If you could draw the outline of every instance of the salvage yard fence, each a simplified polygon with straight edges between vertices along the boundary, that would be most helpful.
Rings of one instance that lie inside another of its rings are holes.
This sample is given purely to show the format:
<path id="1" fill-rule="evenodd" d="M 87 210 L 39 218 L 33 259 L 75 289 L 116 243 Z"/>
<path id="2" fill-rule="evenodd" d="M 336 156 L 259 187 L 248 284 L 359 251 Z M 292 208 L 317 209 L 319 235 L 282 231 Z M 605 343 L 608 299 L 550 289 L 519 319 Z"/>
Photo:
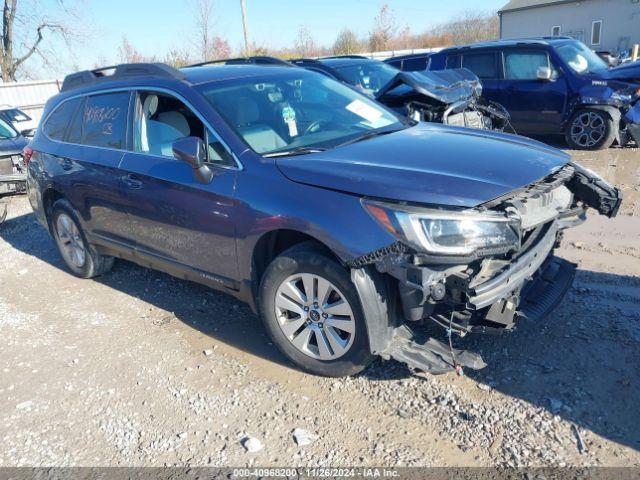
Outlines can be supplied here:
<path id="1" fill-rule="evenodd" d="M 30 81 L 20 82 L 0 83 L 0 107 L 9 106 L 16 107 L 23 111 L 38 123 L 42 115 L 45 103 L 51 97 L 59 93 L 61 85 L 60 80 L 44 80 L 42 81 Z"/>

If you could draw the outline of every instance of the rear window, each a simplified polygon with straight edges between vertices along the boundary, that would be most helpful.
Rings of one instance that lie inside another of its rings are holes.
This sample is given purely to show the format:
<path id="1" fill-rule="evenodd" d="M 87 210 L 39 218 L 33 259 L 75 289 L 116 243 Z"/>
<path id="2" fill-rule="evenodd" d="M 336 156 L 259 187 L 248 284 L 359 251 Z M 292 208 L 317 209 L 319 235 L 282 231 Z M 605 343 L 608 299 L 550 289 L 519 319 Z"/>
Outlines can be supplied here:
<path id="1" fill-rule="evenodd" d="M 492 79 L 497 78 L 496 54 L 493 51 L 488 53 L 482 53 L 464 54 L 462 60 L 462 67 L 469 69 L 481 79 Z"/>
<path id="2" fill-rule="evenodd" d="M 9 121 L 14 122 L 30 121 L 31 119 L 30 117 L 20 110 L 18 109 L 10 109 L 3 112 Z"/>
<path id="3" fill-rule="evenodd" d="M 80 97 L 63 102 L 50 114 L 43 127 L 43 131 L 46 136 L 54 140 L 63 141 L 68 126 L 81 101 Z"/>
<path id="4" fill-rule="evenodd" d="M 130 92 L 116 92 L 118 93 L 101 94 L 88 97 L 84 107 L 82 143 L 91 146 L 121 149 L 126 147 L 126 127 L 130 96 Z"/>

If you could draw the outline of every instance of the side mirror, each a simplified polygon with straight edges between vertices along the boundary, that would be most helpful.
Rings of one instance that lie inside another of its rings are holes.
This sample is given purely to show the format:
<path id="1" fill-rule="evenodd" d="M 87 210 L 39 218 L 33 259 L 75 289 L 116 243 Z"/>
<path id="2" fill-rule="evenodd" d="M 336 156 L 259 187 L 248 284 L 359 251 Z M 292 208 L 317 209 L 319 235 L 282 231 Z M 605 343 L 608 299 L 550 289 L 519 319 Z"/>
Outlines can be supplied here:
<path id="1" fill-rule="evenodd" d="M 551 81 L 553 77 L 553 73 L 551 69 L 552 68 L 540 66 L 542 67 L 538 67 L 537 72 L 537 78 L 540 80 L 547 81 Z"/>
<path id="2" fill-rule="evenodd" d="M 213 177 L 213 173 L 209 167 L 204 164 L 206 158 L 206 154 L 204 142 L 199 137 L 185 137 L 175 141 L 172 145 L 172 150 L 175 158 L 188 164 L 193 168 L 195 177 L 199 182 L 207 184 L 210 183 Z"/>

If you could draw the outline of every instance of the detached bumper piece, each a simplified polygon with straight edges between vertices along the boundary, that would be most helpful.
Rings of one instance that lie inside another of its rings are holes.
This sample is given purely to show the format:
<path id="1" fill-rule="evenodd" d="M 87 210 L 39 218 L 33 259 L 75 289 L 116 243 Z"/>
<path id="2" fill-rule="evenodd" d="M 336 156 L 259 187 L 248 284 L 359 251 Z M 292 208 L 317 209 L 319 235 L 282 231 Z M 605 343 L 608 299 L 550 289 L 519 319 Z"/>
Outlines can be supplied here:
<path id="1" fill-rule="evenodd" d="M 493 326 L 489 327 L 478 324 L 471 327 L 470 331 L 477 333 L 495 333 L 511 329 L 516 319 L 525 318 L 532 321 L 540 321 L 550 314 L 562 300 L 571 286 L 575 275 L 576 265 L 565 260 L 550 256 L 539 269 L 534 278 L 523 286 L 519 296 L 500 300 L 492 304 L 486 314 Z M 388 350 L 382 354 L 386 358 L 390 357 L 406 364 L 411 368 L 434 374 L 440 374 L 455 371 L 456 365 L 476 370 L 484 368 L 486 365 L 481 356 L 473 352 L 450 348 L 448 344 L 439 341 L 434 338 L 429 338 L 421 342 L 406 324 L 395 329 Z M 499 324 L 503 328 L 496 328 Z"/>
<path id="2" fill-rule="evenodd" d="M 622 202 L 623 196 L 621 191 L 617 188 L 612 186 L 599 176 L 593 172 L 577 164 L 572 164 L 575 170 L 575 174 L 568 184 L 568 186 L 578 199 L 607 217 L 612 218 L 616 216 Z"/>
<path id="3" fill-rule="evenodd" d="M 450 348 L 448 345 L 432 338 L 421 344 L 415 341 L 415 335 L 408 326 L 404 325 L 395 329 L 389 350 L 382 356 L 392 358 L 408 365 L 409 368 L 433 374 L 442 374 L 455 371 L 456 364 L 460 366 L 476 370 L 483 369 L 486 365 L 481 356 L 472 352 Z"/>

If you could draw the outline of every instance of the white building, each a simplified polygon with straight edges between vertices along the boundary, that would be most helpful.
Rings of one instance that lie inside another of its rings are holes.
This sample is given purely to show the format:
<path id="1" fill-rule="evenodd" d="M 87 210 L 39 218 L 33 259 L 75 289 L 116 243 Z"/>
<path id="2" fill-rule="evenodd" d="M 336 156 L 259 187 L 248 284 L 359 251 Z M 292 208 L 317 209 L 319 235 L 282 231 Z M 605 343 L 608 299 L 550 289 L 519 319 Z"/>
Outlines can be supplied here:
<path id="1" fill-rule="evenodd" d="M 500 35 L 502 39 L 547 36 L 571 36 L 581 41 L 594 50 L 606 50 L 618 52 L 631 49 L 634 44 L 640 44 L 640 0 L 584 0 L 580 1 L 570 0 L 511 0 L 499 11 L 500 21 Z"/>

